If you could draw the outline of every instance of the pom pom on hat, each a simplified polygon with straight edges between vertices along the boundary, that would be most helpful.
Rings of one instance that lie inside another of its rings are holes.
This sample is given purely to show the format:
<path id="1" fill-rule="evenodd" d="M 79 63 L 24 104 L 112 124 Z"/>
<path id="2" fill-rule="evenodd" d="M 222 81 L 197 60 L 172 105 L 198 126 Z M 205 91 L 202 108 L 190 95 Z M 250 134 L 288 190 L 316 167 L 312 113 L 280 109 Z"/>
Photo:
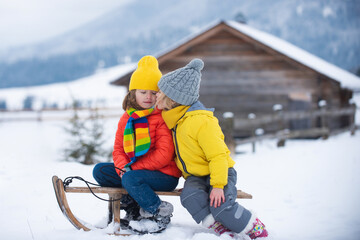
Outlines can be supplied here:
<path id="1" fill-rule="evenodd" d="M 158 87 L 157 84 L 160 79 L 162 75 L 162 74 L 159 69 L 158 62 L 156 58 L 152 56 L 143 56 L 138 63 L 138 67 L 137 68 L 133 73 L 130 79 L 129 90 L 137 89 L 148 90 L 158 91 Z"/>
<path id="2" fill-rule="evenodd" d="M 199 92 L 201 77 L 201 71 L 204 65 L 203 61 L 200 59 L 194 59 L 184 67 L 168 73 L 166 75 L 162 76 L 158 84 L 159 89 L 167 96 L 171 99 L 178 103 L 182 105 L 191 105 L 197 101 L 199 97 Z"/>
<path id="3" fill-rule="evenodd" d="M 195 69 L 196 70 L 200 72 L 203 69 L 204 65 L 203 61 L 199 59 L 193 59 L 191 62 L 186 65 L 186 67 Z"/>

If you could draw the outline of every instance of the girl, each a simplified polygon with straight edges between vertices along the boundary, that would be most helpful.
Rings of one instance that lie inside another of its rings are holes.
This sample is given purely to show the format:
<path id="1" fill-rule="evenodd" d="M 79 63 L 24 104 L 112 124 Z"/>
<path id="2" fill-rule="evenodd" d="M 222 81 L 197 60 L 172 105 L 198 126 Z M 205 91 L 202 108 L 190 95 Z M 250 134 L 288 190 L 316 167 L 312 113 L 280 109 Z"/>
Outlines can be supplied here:
<path id="1" fill-rule="evenodd" d="M 162 75 L 159 69 L 157 60 L 152 56 L 145 56 L 139 61 L 138 66 L 130 78 L 129 91 L 123 102 L 123 108 L 126 112 L 122 116 L 119 121 L 114 143 L 113 158 L 114 163 L 100 163 L 95 166 L 93 172 L 94 179 L 102 186 L 113 187 L 122 187 L 126 189 L 130 196 L 123 197 L 121 201 L 127 213 L 126 220 L 138 220 L 144 218 L 150 218 L 164 222 L 168 224 L 174 207 L 169 203 L 161 201 L 157 194 L 153 191 L 173 191 L 178 184 L 178 180 L 181 174 L 174 161 L 174 150 L 171 133 L 164 122 L 161 116 L 161 111 L 153 108 L 156 100 L 156 94 L 158 90 L 157 83 Z"/>
<path id="2" fill-rule="evenodd" d="M 255 215 L 236 202 L 236 191 L 237 173 L 233 167 L 235 163 L 230 156 L 230 152 L 224 142 L 224 137 L 217 120 L 213 115 L 213 109 L 207 109 L 198 101 L 201 76 L 200 72 L 203 67 L 203 62 L 199 59 L 194 59 L 186 66 L 164 75 L 158 83 L 159 91 L 157 97 L 157 107 L 164 110 L 162 114 L 164 120 L 169 129 L 172 129 L 176 155 L 176 163 L 186 180 L 181 195 L 181 202 L 197 223 L 201 223 L 219 235 L 226 233 L 232 236 L 236 233 L 244 232 L 252 239 L 269 236 L 265 226 Z"/>

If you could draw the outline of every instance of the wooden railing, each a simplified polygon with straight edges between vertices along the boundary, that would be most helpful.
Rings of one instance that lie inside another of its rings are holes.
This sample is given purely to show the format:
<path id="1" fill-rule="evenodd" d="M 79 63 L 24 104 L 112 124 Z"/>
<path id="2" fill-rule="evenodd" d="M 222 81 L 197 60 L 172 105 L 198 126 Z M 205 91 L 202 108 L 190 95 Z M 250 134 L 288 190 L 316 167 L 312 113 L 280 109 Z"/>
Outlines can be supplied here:
<path id="1" fill-rule="evenodd" d="M 345 116 L 354 115 L 356 111 L 356 107 L 349 107 L 351 108 L 335 109 L 323 109 L 308 111 L 298 111 L 280 112 L 272 114 L 263 115 L 252 119 L 244 119 L 234 118 L 234 128 L 236 129 L 245 128 L 249 128 L 259 126 L 266 124 L 283 121 L 284 122 L 291 120 L 314 119 L 318 117 L 323 118 L 330 117 Z"/>
<path id="2" fill-rule="evenodd" d="M 332 135 L 338 134 L 342 132 L 349 131 L 353 135 L 358 128 L 355 123 L 356 105 L 350 106 L 352 107 L 336 109 L 326 109 L 324 108 L 316 110 L 306 111 L 287 111 L 289 112 L 282 111 L 270 114 L 247 118 L 227 117 L 220 121 L 225 136 L 225 140 L 231 151 L 235 151 L 235 146 L 237 145 L 251 143 L 253 152 L 255 152 L 255 143 L 267 139 L 277 139 L 277 146 L 284 146 L 287 139 L 300 138 L 312 138 L 321 137 L 325 139 Z M 302 120 L 306 119 L 314 121 L 319 118 L 320 127 L 314 127 L 298 130 L 290 130 L 286 127 L 288 122 L 292 120 Z M 348 127 L 331 129 L 327 123 L 329 119 L 336 117 L 340 117 L 343 116 L 347 116 L 349 120 Z M 277 124 L 277 130 L 270 133 L 256 134 L 256 130 L 268 124 Z M 244 138 L 234 138 L 235 132 L 238 131 L 249 131 L 248 137 Z"/>
<path id="3" fill-rule="evenodd" d="M 253 151 L 255 151 L 255 143 L 267 139 L 277 139 L 277 146 L 283 146 L 286 139 L 298 138 L 321 137 L 325 139 L 330 136 L 341 132 L 350 131 L 353 135 L 358 128 L 355 124 L 356 105 L 350 107 L 337 109 L 321 109 L 309 111 L 280 111 L 269 114 L 248 118 L 241 118 L 230 116 L 220 120 L 225 137 L 226 142 L 232 152 L 235 152 L 235 146 L 241 144 L 251 143 L 253 147 Z M 39 111 L 0 111 L 0 122 L 9 121 L 56 121 L 69 120 L 73 115 L 73 109 L 67 109 L 63 110 L 59 109 L 48 109 Z M 303 119 L 309 119 L 313 120 L 320 119 L 320 126 L 315 128 L 314 127 L 300 130 L 287 130 L 286 123 L 292 120 L 301 120 Z M 327 119 L 341 116 L 348 116 L 350 121 L 347 127 L 340 129 L 332 129 L 327 126 Z M 102 118 L 119 118 L 123 112 L 119 106 L 115 108 L 98 108 L 97 110 Z M 261 135 L 256 134 L 256 129 L 260 129 L 266 124 L 278 124 L 278 129 L 274 132 L 261 134 Z M 234 132 L 239 130 L 248 131 L 248 137 L 240 139 L 234 137 Z M 82 109 L 78 109 L 79 116 L 84 118 L 88 116 L 91 109 L 86 108 Z"/>

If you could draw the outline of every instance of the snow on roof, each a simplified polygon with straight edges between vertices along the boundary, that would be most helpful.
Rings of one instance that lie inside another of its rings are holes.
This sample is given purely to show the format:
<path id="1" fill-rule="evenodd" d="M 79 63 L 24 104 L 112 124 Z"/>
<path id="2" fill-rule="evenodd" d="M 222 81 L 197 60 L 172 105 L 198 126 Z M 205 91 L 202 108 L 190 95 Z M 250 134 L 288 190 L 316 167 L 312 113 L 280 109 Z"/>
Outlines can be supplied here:
<path id="1" fill-rule="evenodd" d="M 360 90 L 360 78 L 353 74 L 336 66 L 293 45 L 288 42 L 276 37 L 272 35 L 259 30 L 253 28 L 245 24 L 243 24 L 233 21 L 225 21 L 224 23 L 233 28 L 260 42 L 306 66 L 322 74 L 339 82 L 342 87 L 354 90 Z"/>
<path id="2" fill-rule="evenodd" d="M 213 22 L 184 38 L 176 42 L 169 47 L 153 55 L 158 58 L 174 50 L 193 39 L 209 30 L 223 22 L 225 24 L 271 48 L 308 67 L 322 74 L 339 82 L 342 87 L 356 91 L 360 91 L 360 78 L 355 75 L 320 58 L 288 42 L 268 33 L 261 31 L 244 24 L 234 21 L 223 21 L 217 20 Z M 118 79 L 126 75 L 128 73 L 123 73 Z M 136 65 L 131 71 L 136 70 Z"/>
<path id="3" fill-rule="evenodd" d="M 158 59 L 162 56 L 165 55 L 174 50 L 193 39 L 205 32 L 209 30 L 222 22 L 218 20 L 217 20 L 200 29 L 198 29 L 191 34 L 177 41 L 168 47 L 164 49 L 163 49 L 152 55 Z M 135 65 L 127 72 L 122 73 L 124 74 L 119 75 L 117 79 L 110 83 L 112 83 L 112 84 L 117 81 L 121 78 L 128 74 L 130 72 L 134 72 L 132 71 L 136 70 L 137 65 L 138 64 L 134 63 Z"/>
<path id="4" fill-rule="evenodd" d="M 154 55 L 157 58 L 170 52 L 185 44 L 198 36 L 211 29 L 221 23 L 223 21 L 217 20 L 214 21 L 201 28 L 197 29 L 191 34 L 177 41 L 173 44 L 169 46 L 169 47 L 162 50 Z"/>

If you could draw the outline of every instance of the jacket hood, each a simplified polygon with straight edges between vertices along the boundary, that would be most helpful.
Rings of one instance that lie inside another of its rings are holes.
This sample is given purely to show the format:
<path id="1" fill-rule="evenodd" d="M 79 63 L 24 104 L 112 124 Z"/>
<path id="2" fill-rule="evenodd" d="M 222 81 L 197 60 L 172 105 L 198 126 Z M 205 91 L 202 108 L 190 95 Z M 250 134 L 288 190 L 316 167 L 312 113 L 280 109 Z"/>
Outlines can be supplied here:
<path id="1" fill-rule="evenodd" d="M 196 101 L 195 103 L 191 105 L 189 109 L 186 111 L 189 112 L 199 110 L 204 110 L 212 112 L 214 112 L 215 109 L 213 108 L 206 108 L 200 101 Z"/>

